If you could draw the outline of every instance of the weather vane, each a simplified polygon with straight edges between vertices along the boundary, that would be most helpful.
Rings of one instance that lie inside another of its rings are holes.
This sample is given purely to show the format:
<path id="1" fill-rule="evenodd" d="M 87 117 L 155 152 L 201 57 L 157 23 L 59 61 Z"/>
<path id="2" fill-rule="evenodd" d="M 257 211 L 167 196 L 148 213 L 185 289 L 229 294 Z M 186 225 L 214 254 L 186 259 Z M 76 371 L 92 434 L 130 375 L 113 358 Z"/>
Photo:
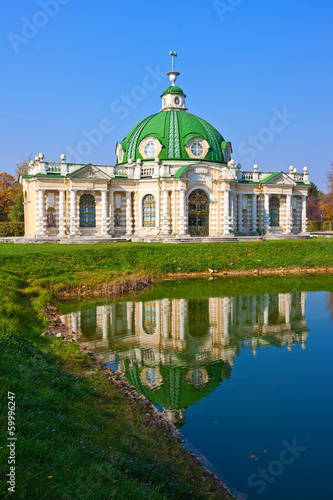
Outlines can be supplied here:
<path id="1" fill-rule="evenodd" d="M 172 72 L 176 71 L 174 69 L 175 57 L 177 57 L 177 52 L 173 51 L 170 51 L 169 55 L 172 57 Z"/>

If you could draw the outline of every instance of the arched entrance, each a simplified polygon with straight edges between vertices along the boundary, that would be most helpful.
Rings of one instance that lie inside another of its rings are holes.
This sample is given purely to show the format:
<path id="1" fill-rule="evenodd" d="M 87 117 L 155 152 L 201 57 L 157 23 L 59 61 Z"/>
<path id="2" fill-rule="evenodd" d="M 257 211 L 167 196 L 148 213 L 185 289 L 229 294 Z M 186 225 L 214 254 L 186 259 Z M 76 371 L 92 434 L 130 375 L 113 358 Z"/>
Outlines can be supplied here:
<path id="1" fill-rule="evenodd" d="M 96 210 L 95 197 L 90 194 L 83 194 L 80 198 L 80 227 L 96 227 Z"/>
<path id="2" fill-rule="evenodd" d="M 279 226 L 280 222 L 280 205 L 279 198 L 275 196 L 271 196 L 269 202 L 269 208 L 270 222 L 270 226 L 274 227 L 275 226 Z"/>
<path id="3" fill-rule="evenodd" d="M 189 195 L 188 202 L 189 231 L 190 235 L 195 236 L 209 236 L 209 199 L 207 194 L 201 189 L 196 189 Z"/>

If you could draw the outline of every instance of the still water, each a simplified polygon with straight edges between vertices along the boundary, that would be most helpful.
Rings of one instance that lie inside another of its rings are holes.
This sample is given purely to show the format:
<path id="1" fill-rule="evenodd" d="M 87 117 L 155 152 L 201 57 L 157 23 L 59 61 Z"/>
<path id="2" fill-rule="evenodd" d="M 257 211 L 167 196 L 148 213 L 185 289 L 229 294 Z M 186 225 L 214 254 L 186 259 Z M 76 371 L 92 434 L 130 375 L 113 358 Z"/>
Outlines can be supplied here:
<path id="1" fill-rule="evenodd" d="M 103 354 L 106 363 L 124 374 L 125 378 L 171 419 L 186 437 L 245 498 L 272 500 L 312 500 L 332 497 L 331 479 L 333 447 L 333 294 L 325 291 L 312 291 L 308 281 L 297 285 L 281 279 L 281 291 L 275 279 L 272 293 L 252 293 L 257 290 L 245 282 L 241 292 L 230 284 L 227 296 L 217 283 L 207 288 L 207 282 L 171 283 L 162 285 L 132 299 L 95 305 L 82 303 L 64 307 L 63 320 L 79 334 L 80 341 L 89 342 L 90 347 Z"/>

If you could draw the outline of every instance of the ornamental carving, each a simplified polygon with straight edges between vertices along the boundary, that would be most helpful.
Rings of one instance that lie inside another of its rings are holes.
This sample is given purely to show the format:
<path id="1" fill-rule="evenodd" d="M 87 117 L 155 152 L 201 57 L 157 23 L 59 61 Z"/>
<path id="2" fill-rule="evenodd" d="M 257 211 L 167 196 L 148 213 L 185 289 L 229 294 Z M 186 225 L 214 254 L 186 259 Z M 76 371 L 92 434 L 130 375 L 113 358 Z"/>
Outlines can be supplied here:
<path id="1" fill-rule="evenodd" d="M 189 183 L 189 185 L 204 185 L 208 187 L 210 189 L 212 189 L 212 176 L 210 172 L 206 169 L 201 168 L 197 168 L 193 170 L 192 170 L 188 173 Z"/>

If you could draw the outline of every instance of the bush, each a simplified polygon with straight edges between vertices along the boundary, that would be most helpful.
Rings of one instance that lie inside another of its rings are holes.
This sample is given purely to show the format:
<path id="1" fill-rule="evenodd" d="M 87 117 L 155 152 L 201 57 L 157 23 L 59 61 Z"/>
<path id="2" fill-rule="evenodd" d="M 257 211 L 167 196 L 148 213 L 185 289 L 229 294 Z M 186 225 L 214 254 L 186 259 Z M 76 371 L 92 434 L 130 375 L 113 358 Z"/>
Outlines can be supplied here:
<path id="1" fill-rule="evenodd" d="M 24 223 L 22 222 L 0 222 L 0 237 L 17 236 L 24 236 Z"/>
<path id="2" fill-rule="evenodd" d="M 326 221 L 308 221 L 307 224 L 307 231 L 328 231 L 333 230 L 333 222 L 328 220 L 324 220 Z"/>

